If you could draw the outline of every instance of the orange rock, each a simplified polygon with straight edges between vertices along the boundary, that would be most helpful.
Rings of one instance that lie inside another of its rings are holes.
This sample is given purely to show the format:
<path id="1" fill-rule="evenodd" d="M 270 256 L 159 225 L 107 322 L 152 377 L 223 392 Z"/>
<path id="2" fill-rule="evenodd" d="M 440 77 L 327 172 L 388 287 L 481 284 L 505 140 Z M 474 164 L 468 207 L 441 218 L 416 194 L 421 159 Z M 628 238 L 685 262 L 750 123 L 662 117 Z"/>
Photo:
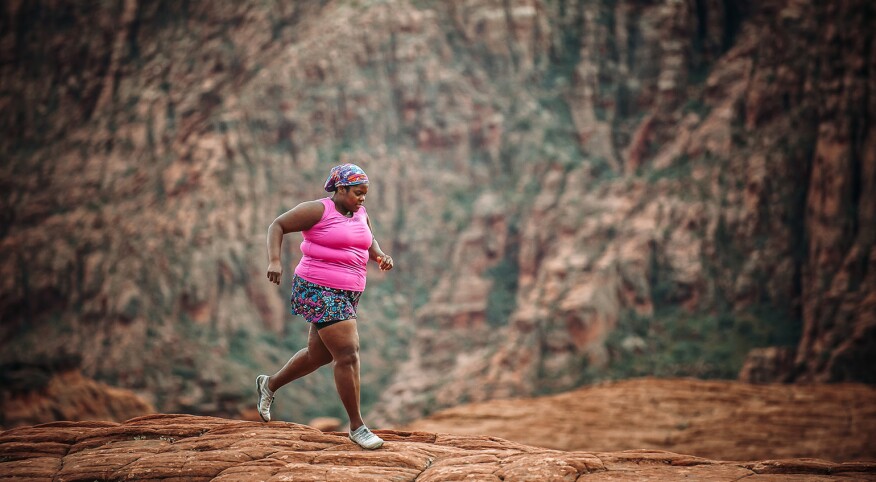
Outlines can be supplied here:
<path id="1" fill-rule="evenodd" d="M 77 370 L 70 370 L 54 374 L 43 389 L 19 393 L 14 392 L 0 398 L 0 407 L 3 413 L 3 424 L 7 427 L 51 422 L 59 420 L 91 420 L 120 421 L 155 412 L 154 408 L 148 403 L 131 391 L 110 386 L 85 377 Z"/>
<path id="2" fill-rule="evenodd" d="M 600 384 L 557 395 L 527 399 L 496 400 L 453 407 L 407 425 L 405 429 L 473 435 L 490 435 L 532 445 L 561 450 L 623 450 L 643 448 L 690 454 L 714 459 L 739 460 L 809 457 L 839 461 L 876 460 L 876 387 L 855 384 L 809 385 L 755 385 L 731 381 L 705 381 L 690 379 L 636 379 Z"/>
<path id="3" fill-rule="evenodd" d="M 725 462 L 660 451 L 636 450 L 621 452 L 568 452 L 538 448 L 488 436 L 462 436 L 388 430 L 376 430 L 387 442 L 377 451 L 363 450 L 342 434 L 324 434 L 311 427 L 284 422 L 256 423 L 198 416 L 160 414 L 117 423 L 70 422 L 13 429 L 0 433 L 0 474 L 20 479 L 67 481 L 100 479 L 125 480 L 233 481 L 282 480 L 311 481 L 340 480 L 373 481 L 400 480 L 436 481 L 461 480 L 549 481 L 604 480 L 674 480 L 729 481 L 758 474 L 780 474 L 796 481 L 835 480 L 876 480 L 876 463 L 836 463 L 810 459 Z M 64 446 L 64 451 L 39 450 L 43 446 Z M 31 441 L 31 451 L 21 451 L 22 441 Z"/>
<path id="4" fill-rule="evenodd" d="M 324 432 L 331 432 L 340 431 L 343 424 L 341 420 L 337 418 L 333 417 L 317 417 L 310 421 L 308 425 L 317 429 Z"/>

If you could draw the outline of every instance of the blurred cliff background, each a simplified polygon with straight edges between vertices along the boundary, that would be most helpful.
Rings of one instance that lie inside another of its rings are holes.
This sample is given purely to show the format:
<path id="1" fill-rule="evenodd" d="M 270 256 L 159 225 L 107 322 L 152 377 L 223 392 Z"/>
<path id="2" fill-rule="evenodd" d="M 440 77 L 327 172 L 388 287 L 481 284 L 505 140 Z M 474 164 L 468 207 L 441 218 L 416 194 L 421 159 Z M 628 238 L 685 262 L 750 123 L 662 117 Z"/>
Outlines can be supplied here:
<path id="1" fill-rule="evenodd" d="M 285 237 L 282 287 L 266 281 L 265 232 L 273 218 L 302 201 L 320 197 L 327 169 L 343 160 L 360 163 L 373 180 L 367 204 L 381 246 L 396 259 L 396 269 L 385 275 L 372 268 L 361 308 L 364 407 L 374 426 L 400 425 L 457 404 L 501 398 L 555 394 L 598 382 L 644 376 L 713 378 L 785 383 L 876 382 L 876 5 L 868 0 L 624 0 L 308 1 L 7 1 L 0 12 L 0 315 L 2 427 L 90 417 L 122 420 L 151 410 L 253 418 L 254 377 L 275 370 L 305 343 L 307 327 L 287 311 L 291 272 L 298 259 L 299 234 Z M 275 417 L 296 422 L 344 414 L 326 368 L 278 392 Z"/>

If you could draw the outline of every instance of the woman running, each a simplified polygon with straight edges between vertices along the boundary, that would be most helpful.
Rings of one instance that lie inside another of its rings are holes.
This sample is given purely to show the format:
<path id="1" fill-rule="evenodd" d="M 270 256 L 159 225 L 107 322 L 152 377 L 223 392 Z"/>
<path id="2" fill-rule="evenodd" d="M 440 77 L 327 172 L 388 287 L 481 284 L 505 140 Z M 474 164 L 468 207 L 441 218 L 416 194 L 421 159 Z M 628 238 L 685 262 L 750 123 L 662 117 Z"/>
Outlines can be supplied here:
<path id="1" fill-rule="evenodd" d="M 336 388 L 350 420 L 350 439 L 367 450 L 382 447 L 383 440 L 371 432 L 364 423 L 360 411 L 359 341 L 356 311 L 359 299 L 366 285 L 366 265 L 369 259 L 376 261 L 381 270 L 393 269 L 393 259 L 383 252 L 374 236 L 364 203 L 368 190 L 368 178 L 363 170 L 354 164 L 344 164 L 332 168 L 324 187 L 332 196 L 302 203 L 275 219 L 269 228 L 267 236 L 268 259 L 267 278 L 279 286 L 282 274 L 281 249 L 283 235 L 301 231 L 305 240 L 300 245 L 303 256 L 294 272 L 291 300 L 293 313 L 303 316 L 310 325 L 307 347 L 300 350 L 273 376 L 259 375 L 256 380 L 258 395 L 258 412 L 264 421 L 270 421 L 270 407 L 277 389 L 333 361 Z"/>

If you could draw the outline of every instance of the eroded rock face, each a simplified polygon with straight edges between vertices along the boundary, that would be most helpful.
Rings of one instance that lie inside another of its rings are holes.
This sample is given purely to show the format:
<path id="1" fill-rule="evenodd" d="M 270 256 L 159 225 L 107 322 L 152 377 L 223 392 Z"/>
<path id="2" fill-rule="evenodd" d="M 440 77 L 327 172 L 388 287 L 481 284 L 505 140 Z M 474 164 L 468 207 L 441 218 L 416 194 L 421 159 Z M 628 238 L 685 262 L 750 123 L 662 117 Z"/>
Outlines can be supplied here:
<path id="1" fill-rule="evenodd" d="M 753 307 L 770 307 L 803 331 L 791 370 L 774 376 L 790 380 L 873 381 L 876 300 L 874 92 L 873 4 L 868 1 L 693 2 L 478 0 L 463 2 L 290 2 L 267 7 L 259 2 L 126 2 L 7 2 L 2 8 L 0 149 L 9 154 L 0 168 L 0 249 L 0 302 L 3 357 L 15 360 L 68 347 L 83 355 L 83 373 L 152 395 L 157 409 L 237 417 L 249 402 L 255 372 L 279 366 L 293 353 L 306 330 L 287 326 L 286 294 L 264 281 L 264 230 L 276 214 L 319 195 L 326 170 L 346 156 L 363 165 L 374 180 L 369 206 L 382 245 L 399 263 L 390 277 L 374 273 L 362 309 L 375 323 L 363 324 L 365 387 L 380 386 L 379 419 L 399 421 L 463 401 L 564 390 L 583 382 L 583 366 L 603 368 L 613 361 L 605 342 L 625 315 L 652 319 L 660 308 L 736 314 Z M 300 411 L 334 395 L 330 378 L 317 375 L 277 408 L 302 421 L 321 414 Z M 288 274 L 297 260 L 294 236 L 284 244 Z M 634 352 L 648 337 L 631 337 L 626 344 Z"/>
<path id="2" fill-rule="evenodd" d="M 441 411 L 403 427 L 410 430 L 466 435 L 483 434 L 509 439 L 521 443 L 561 450 L 599 450 L 614 451 L 634 449 L 664 450 L 715 459 L 744 460 L 759 458 L 785 459 L 811 457 L 837 461 L 876 460 L 876 388 L 860 384 L 812 385 L 755 385 L 730 381 L 704 381 L 689 379 L 635 379 L 618 382 L 608 382 L 553 396 L 499 400 L 464 405 Z"/>
<path id="3" fill-rule="evenodd" d="M 65 481 L 99 479 L 127 480 L 250 481 L 291 479 L 305 481 L 345 480 L 380 481 L 440 481 L 468 479 L 506 481 L 670 480 L 687 477 L 707 481 L 730 481 L 745 477 L 755 480 L 775 480 L 777 476 L 801 481 L 854 480 L 876 480 L 876 464 L 864 462 L 837 463 L 815 459 L 800 459 L 724 462 L 659 451 L 637 450 L 621 452 L 566 452 L 536 448 L 497 438 L 383 430 L 375 431 L 387 441 L 381 449 L 369 452 L 358 447 L 342 433 L 324 433 L 307 426 L 281 422 L 259 423 L 180 415 L 155 415 L 130 420 L 124 423 L 70 422 L 20 428 L 0 433 L 0 474 L 21 479 Z"/>
<path id="4" fill-rule="evenodd" d="M 670 307 L 691 313 L 725 311 L 730 319 L 747 316 L 748 310 L 772 310 L 761 318 L 766 326 L 785 322 L 803 333 L 792 342 L 790 362 L 758 370 L 757 381 L 873 381 L 876 278 L 876 232 L 872 118 L 876 108 L 872 97 L 873 36 L 866 24 L 873 16 L 872 3 L 824 4 L 813 2 L 728 3 L 712 2 L 621 2 L 566 2 L 570 29 L 579 33 L 579 54 L 566 96 L 583 155 L 603 161 L 572 167 L 549 162 L 523 170 L 522 176 L 540 188 L 525 208 L 499 217 L 475 216 L 460 240 L 501 241 L 456 259 L 438 286 L 461 286 L 459 293 L 436 289 L 418 317 L 424 322 L 412 338 L 412 353 L 375 413 L 384 420 L 399 422 L 455 403 L 562 390 L 583 382 L 585 367 L 598 370 L 614 362 L 606 341 L 623 319 L 660 320 L 658 310 Z M 504 324 L 490 326 L 486 291 L 493 293 L 501 283 L 492 270 L 504 261 L 514 266 L 510 302 L 514 307 Z M 632 353 L 651 341 L 641 334 L 624 341 Z M 463 352 L 450 348 L 459 339 L 465 339 Z M 552 10 L 537 12 L 551 19 Z"/>
<path id="5" fill-rule="evenodd" d="M 0 393 L 0 410 L 2 414 L 0 425 L 7 428 L 23 425 L 30 425 L 58 421 L 84 420 L 99 421 L 122 421 L 138 416 L 155 412 L 154 408 L 142 398 L 129 390 L 116 388 L 84 377 L 78 370 L 69 370 L 48 374 L 43 386 L 36 386 L 36 376 L 26 371 L 21 373 L 26 377 L 16 391 L 5 385 Z"/>
<path id="6" fill-rule="evenodd" d="M 744 382 L 753 383 L 786 382 L 790 380 L 793 370 L 795 354 L 793 349 L 788 347 L 769 347 L 750 350 L 739 374 L 739 380 Z"/>

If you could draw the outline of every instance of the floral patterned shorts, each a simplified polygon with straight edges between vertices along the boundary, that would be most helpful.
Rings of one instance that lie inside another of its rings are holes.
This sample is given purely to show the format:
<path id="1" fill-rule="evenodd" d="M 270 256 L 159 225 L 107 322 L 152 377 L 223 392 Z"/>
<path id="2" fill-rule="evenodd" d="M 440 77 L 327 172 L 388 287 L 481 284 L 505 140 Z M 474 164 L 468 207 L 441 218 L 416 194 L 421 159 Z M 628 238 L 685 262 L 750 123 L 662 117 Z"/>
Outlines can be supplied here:
<path id="1" fill-rule="evenodd" d="M 303 279 L 296 275 L 293 279 L 293 285 L 291 299 L 292 313 L 300 315 L 309 323 L 320 324 L 345 320 L 357 317 L 356 311 L 362 292 L 358 291 L 351 291 L 321 286 Z"/>

